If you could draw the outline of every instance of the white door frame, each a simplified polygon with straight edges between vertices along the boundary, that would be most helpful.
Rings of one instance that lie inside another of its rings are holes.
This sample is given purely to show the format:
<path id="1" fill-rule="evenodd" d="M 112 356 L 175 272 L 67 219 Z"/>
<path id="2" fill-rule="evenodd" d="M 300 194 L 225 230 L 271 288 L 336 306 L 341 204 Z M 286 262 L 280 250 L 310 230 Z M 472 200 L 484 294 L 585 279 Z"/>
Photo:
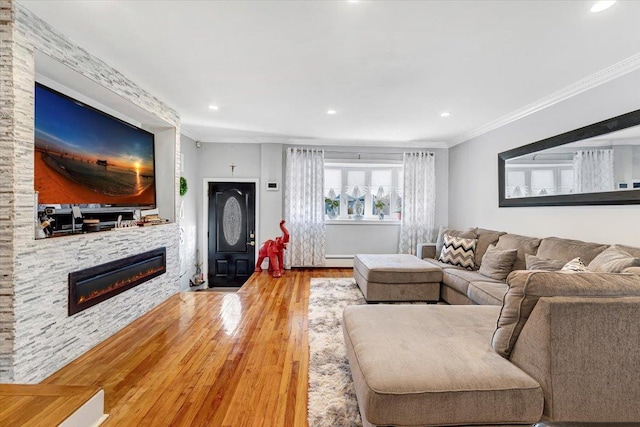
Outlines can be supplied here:
<path id="1" fill-rule="evenodd" d="M 230 178 L 203 178 L 203 185 L 202 212 L 201 231 L 202 229 L 201 238 L 202 270 L 204 279 L 208 282 L 208 264 L 209 246 L 208 235 L 209 213 L 209 184 L 218 182 L 225 183 L 255 183 L 255 232 L 254 230 L 256 243 L 255 250 L 257 255 L 258 251 L 259 221 L 259 209 L 260 187 L 258 178 Z M 207 282 L 207 286 L 211 285 Z"/>

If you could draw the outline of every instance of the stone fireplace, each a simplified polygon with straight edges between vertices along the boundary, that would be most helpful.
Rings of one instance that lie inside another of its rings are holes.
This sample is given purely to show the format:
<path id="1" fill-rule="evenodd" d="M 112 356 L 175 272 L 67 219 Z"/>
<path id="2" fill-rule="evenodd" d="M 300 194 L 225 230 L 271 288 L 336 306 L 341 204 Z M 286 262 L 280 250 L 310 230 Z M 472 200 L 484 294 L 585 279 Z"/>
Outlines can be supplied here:
<path id="1" fill-rule="evenodd" d="M 0 0 L 0 37 L 4 46 L 0 58 L 0 80 L 12 83 L 1 87 L 3 130 L 0 134 L 0 174 L 6 187 L 1 194 L 0 236 L 3 243 L 0 249 L 0 295 L 0 383 L 37 383 L 145 314 L 180 290 L 180 233 L 177 221 L 180 141 L 180 118 L 176 111 L 101 60 L 74 43 L 16 2 Z M 34 240 L 34 87 L 36 76 L 45 82 L 54 82 L 83 94 L 133 120 L 155 134 L 158 165 L 164 169 L 158 172 L 158 210 L 171 222 L 152 227 L 138 227 L 99 233 L 78 234 L 48 239 Z M 70 273 L 142 254 L 150 249 L 166 247 L 166 271 L 147 281 L 116 287 L 124 295 L 106 300 L 106 294 L 92 296 L 92 308 L 69 315 L 68 301 Z"/>
<path id="2" fill-rule="evenodd" d="M 85 269 L 69 273 L 69 289 L 68 312 L 69 316 L 77 313 L 147 281 L 166 272 L 166 248 L 162 247 L 157 249 Z"/>

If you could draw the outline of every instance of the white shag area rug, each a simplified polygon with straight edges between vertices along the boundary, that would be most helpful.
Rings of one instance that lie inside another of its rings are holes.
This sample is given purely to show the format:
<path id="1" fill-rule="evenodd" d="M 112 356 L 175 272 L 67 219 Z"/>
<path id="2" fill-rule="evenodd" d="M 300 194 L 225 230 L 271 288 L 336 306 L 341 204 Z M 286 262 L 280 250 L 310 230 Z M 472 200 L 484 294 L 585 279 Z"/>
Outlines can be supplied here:
<path id="1" fill-rule="evenodd" d="M 342 329 L 342 314 L 345 306 L 366 303 L 353 278 L 312 278 L 310 286 L 309 311 L 309 344 L 310 350 L 308 408 L 308 427 L 349 427 L 362 426 L 355 390 L 347 358 Z"/>

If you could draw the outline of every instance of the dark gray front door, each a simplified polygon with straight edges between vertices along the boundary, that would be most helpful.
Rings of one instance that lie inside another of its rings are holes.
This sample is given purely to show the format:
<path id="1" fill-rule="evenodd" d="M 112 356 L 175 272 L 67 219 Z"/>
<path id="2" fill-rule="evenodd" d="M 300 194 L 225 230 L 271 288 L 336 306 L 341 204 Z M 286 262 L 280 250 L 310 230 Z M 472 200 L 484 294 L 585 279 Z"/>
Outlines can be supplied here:
<path id="1" fill-rule="evenodd" d="M 255 183 L 221 183 L 209 183 L 209 191 L 208 278 L 209 287 L 238 287 L 245 283 L 254 271 L 255 263 Z"/>

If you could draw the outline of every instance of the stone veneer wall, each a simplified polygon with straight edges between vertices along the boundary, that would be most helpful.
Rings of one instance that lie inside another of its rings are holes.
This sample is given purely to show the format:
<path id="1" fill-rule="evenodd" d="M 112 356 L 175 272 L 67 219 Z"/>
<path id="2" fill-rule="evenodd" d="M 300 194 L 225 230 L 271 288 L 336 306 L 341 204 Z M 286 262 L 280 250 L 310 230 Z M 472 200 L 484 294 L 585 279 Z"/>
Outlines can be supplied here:
<path id="1" fill-rule="evenodd" d="M 0 120 L 9 122 L 9 127 L 0 134 L 0 177 L 3 182 L 0 201 L 1 207 L 9 206 L 9 211 L 0 213 L 0 239 L 5 240 L 7 228 L 12 236 L 11 243 L 0 250 L 0 260 L 9 259 L 8 277 L 4 270 L 0 279 L 0 335 L 0 382 L 31 383 L 40 381 L 153 308 L 179 290 L 179 242 L 178 223 L 41 240 L 34 240 L 33 158 L 34 154 L 34 85 L 35 71 L 34 54 L 36 50 L 50 56 L 165 121 L 175 128 L 175 177 L 173 189 L 158 189 L 158 191 L 173 191 L 177 209 L 179 134 L 179 118 L 177 113 L 106 64 L 75 44 L 23 7 L 5 0 L 0 0 L 0 19 L 7 16 L 7 6 L 14 19 L 0 22 L 0 36 L 3 41 L 0 59 L 0 76 L 2 99 Z M 73 316 L 67 316 L 68 273 L 162 246 L 167 247 L 167 272 L 139 286 Z"/>
<path id="2" fill-rule="evenodd" d="M 13 356 L 13 341 L 14 337 L 13 324 L 13 241 L 12 237 L 13 199 L 12 179 L 13 171 L 13 93 L 12 74 L 13 30 L 11 5 L 8 0 L 0 0 L 0 382 L 12 376 Z"/>

